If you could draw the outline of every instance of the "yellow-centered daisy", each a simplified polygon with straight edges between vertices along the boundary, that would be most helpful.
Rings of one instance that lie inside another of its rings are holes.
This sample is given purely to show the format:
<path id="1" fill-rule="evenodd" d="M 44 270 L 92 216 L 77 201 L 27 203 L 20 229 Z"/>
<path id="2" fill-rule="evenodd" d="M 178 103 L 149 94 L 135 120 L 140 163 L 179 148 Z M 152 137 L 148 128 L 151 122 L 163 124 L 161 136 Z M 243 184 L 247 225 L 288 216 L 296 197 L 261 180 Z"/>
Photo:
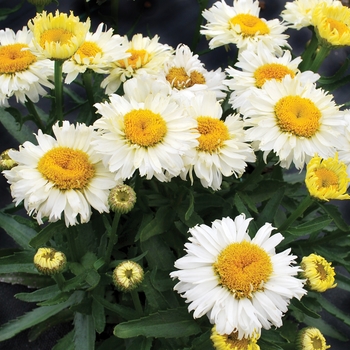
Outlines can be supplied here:
<path id="1" fill-rule="evenodd" d="M 0 30 L 0 106 L 9 107 L 8 99 L 15 95 L 17 102 L 25 103 L 29 99 L 33 102 L 38 102 L 40 97 L 47 93 L 43 87 L 53 88 L 51 81 L 53 78 L 53 64 L 50 60 L 44 59 L 40 59 L 33 54 L 30 50 L 30 46 L 32 39 L 32 34 L 27 27 L 23 27 L 22 30 L 15 32 L 10 29 Z"/>
<path id="2" fill-rule="evenodd" d="M 336 153 L 334 157 L 323 159 L 317 155 L 314 156 L 307 165 L 305 181 L 306 186 L 311 196 L 323 201 L 328 201 L 334 199 L 343 200 L 350 199 L 350 195 L 347 192 L 350 179 L 347 172 L 347 167 L 344 162 L 338 160 L 338 154 Z"/>
<path id="3" fill-rule="evenodd" d="M 10 170 L 3 173 L 11 185 L 11 193 L 17 206 L 22 200 L 29 215 L 34 215 L 39 224 L 43 224 L 43 219 L 47 218 L 51 223 L 64 218 L 66 226 L 89 222 L 92 207 L 101 213 L 110 211 L 107 202 L 110 187 L 114 187 L 116 183 L 113 179 L 113 175 L 103 165 L 101 159 L 92 148 L 91 143 L 95 133 L 92 127 L 88 127 L 84 124 L 79 124 L 75 126 L 64 120 L 61 128 L 56 123 L 53 127 L 54 137 L 44 134 L 39 130 L 37 137 L 38 145 L 35 145 L 28 141 L 23 144 L 19 151 L 10 151 L 10 157 L 19 164 Z"/>
<path id="4" fill-rule="evenodd" d="M 221 335 L 226 334 L 237 333 L 237 339 L 253 337 L 260 334 L 262 328 L 269 329 L 272 325 L 279 328 L 282 324 L 282 318 L 287 309 L 291 298 L 295 297 L 299 299 L 307 292 L 303 289 L 303 282 L 296 277 L 301 268 L 294 266 L 296 256 L 290 255 L 290 249 L 281 252 L 276 254 L 275 247 L 284 239 L 280 232 L 270 236 L 274 228 L 268 223 L 264 224 L 257 232 L 255 237 L 251 239 L 248 233 L 248 226 L 251 219 L 246 219 L 242 213 L 233 220 L 229 217 L 214 221 L 211 227 L 204 225 L 197 225 L 189 230 L 190 235 L 189 242 L 185 244 L 186 255 L 175 262 L 175 266 L 178 270 L 171 273 L 170 277 L 180 279 L 174 288 L 189 302 L 188 310 L 193 311 L 193 317 L 198 318 L 206 314 L 212 324 L 216 324 L 216 332 Z"/>
<path id="5" fill-rule="evenodd" d="M 88 19 L 84 22 L 80 22 L 79 17 L 73 15 L 73 11 L 68 15 L 65 13 L 61 13 L 57 10 L 54 14 L 44 11 L 38 14 L 28 22 L 28 26 L 33 33 L 33 43 L 38 54 L 53 60 L 65 60 L 73 56 L 73 55 L 85 40 L 86 35 L 90 28 L 90 19 Z"/>
<path id="6" fill-rule="evenodd" d="M 271 52 L 281 53 L 281 47 L 289 47 L 287 41 L 288 35 L 282 33 L 287 29 L 278 19 L 268 20 L 259 17 L 260 10 L 259 5 L 259 1 L 253 0 L 233 0 L 233 6 L 228 6 L 223 0 L 215 2 L 213 6 L 208 10 L 204 10 L 202 14 L 207 22 L 202 28 L 201 33 L 210 39 L 209 46 L 212 49 L 224 45 L 235 44 L 239 50 L 249 49 L 255 51 L 256 44 L 260 42 Z"/>
<path id="7" fill-rule="evenodd" d="M 344 129 L 345 124 L 344 113 L 339 111 L 339 107 L 335 103 L 332 96 L 312 83 L 306 83 L 287 75 L 280 81 L 272 80 L 265 82 L 261 89 L 253 88 L 248 100 L 241 104 L 240 112 L 246 121 L 246 125 L 250 128 L 246 131 L 248 140 L 253 141 L 253 146 L 264 152 L 265 159 L 270 152 L 274 152 L 279 158 L 280 165 L 284 168 L 289 168 L 293 162 L 297 169 L 301 169 L 317 152 L 323 159 L 333 156 L 336 150 L 341 148 L 345 142 Z"/>
<path id="8" fill-rule="evenodd" d="M 310 254 L 309 256 L 305 256 L 302 258 L 301 265 L 302 271 L 300 275 L 306 279 L 306 286 L 310 289 L 319 292 L 324 292 L 329 289 L 336 287 L 335 278 L 335 274 L 334 267 L 331 266 L 331 263 L 321 256 L 314 254 Z"/>

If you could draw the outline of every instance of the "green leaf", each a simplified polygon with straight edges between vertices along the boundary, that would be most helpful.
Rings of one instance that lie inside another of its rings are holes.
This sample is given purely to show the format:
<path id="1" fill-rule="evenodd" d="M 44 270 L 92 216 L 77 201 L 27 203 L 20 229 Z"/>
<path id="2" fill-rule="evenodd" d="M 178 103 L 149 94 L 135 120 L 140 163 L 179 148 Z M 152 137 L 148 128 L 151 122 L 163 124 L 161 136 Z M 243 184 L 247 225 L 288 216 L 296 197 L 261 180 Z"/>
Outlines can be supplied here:
<path id="1" fill-rule="evenodd" d="M 94 321 L 95 329 L 97 333 L 101 333 L 104 331 L 106 322 L 105 315 L 105 311 L 104 307 L 98 300 L 93 298 L 92 303 L 92 316 Z M 103 299 L 104 289 L 105 288 L 95 288 L 93 291 L 93 295 L 96 295 Z"/>
<path id="2" fill-rule="evenodd" d="M 346 232 L 350 231 L 350 227 L 344 220 L 342 215 L 339 211 L 339 208 L 336 206 L 319 202 L 317 202 L 320 207 L 331 217 L 338 228 L 343 231 Z"/>
<path id="3" fill-rule="evenodd" d="M 299 237 L 310 234 L 314 232 L 318 232 L 320 231 L 329 225 L 332 221 L 332 220 L 326 217 L 321 216 L 311 220 L 292 228 L 290 228 L 286 231 L 295 237 Z"/>
<path id="4" fill-rule="evenodd" d="M 10 256 L 4 257 L 0 259 L 0 274 L 7 273 L 13 273 L 22 272 L 26 273 L 39 274 L 35 267 L 33 262 L 34 252 L 28 251 L 23 251 L 14 254 Z"/>
<path id="5" fill-rule="evenodd" d="M 321 316 L 313 310 L 308 307 L 303 303 L 299 300 L 294 298 L 291 303 L 289 307 L 291 310 L 295 310 L 295 309 L 299 310 L 302 314 L 311 318 L 320 318 Z"/>
<path id="6" fill-rule="evenodd" d="M 40 306 L 49 306 L 59 304 L 64 302 L 69 299 L 69 298 L 71 294 L 67 292 L 62 292 L 53 297 L 48 300 L 47 300 L 37 304 Z"/>
<path id="7" fill-rule="evenodd" d="M 30 240 L 29 245 L 34 248 L 36 249 L 45 245 L 51 239 L 54 234 L 58 234 L 56 233 L 62 231 L 66 228 L 65 227 L 64 221 L 60 221 L 52 223 L 49 224 L 43 229 L 34 237 Z"/>
<path id="8" fill-rule="evenodd" d="M 25 273 L 10 273 L 6 274 L 1 274 L 0 277 L 0 282 L 9 283 L 14 285 L 17 284 L 23 285 L 28 287 L 29 288 L 41 288 L 46 287 L 52 285 L 53 281 L 51 277 L 51 276 L 42 275 Z"/>
<path id="9" fill-rule="evenodd" d="M 28 302 L 41 302 L 49 299 L 55 297 L 61 293 L 59 289 L 57 284 L 36 290 L 30 293 L 19 293 L 15 294 L 15 297 L 20 300 Z"/>
<path id="10" fill-rule="evenodd" d="M 91 315 L 82 314 L 76 311 L 74 319 L 74 340 L 75 350 L 95 350 L 95 338 L 96 336 L 93 318 Z"/>
<path id="11" fill-rule="evenodd" d="M 189 206 L 185 214 L 185 219 L 186 221 L 189 220 L 192 215 L 194 211 L 194 200 L 193 191 L 189 191 Z"/>
<path id="12" fill-rule="evenodd" d="M 73 339 L 74 337 L 74 330 L 73 330 L 68 333 L 56 343 L 56 345 L 51 349 L 54 350 L 75 350 L 74 347 Z"/>
<path id="13" fill-rule="evenodd" d="M 350 315 L 346 314 L 346 313 L 339 309 L 325 298 L 324 297 L 320 297 L 322 298 L 321 303 L 323 308 L 328 312 L 339 319 L 343 322 L 348 326 L 350 326 Z"/>
<path id="14" fill-rule="evenodd" d="M 159 338 L 157 337 L 171 338 L 184 337 L 199 333 L 201 331 L 199 325 L 196 323 L 188 312 L 186 308 L 179 308 L 161 311 L 139 319 L 121 323 L 114 328 L 114 335 L 120 338 L 129 338 L 137 336 L 154 337 Z"/>
<path id="15" fill-rule="evenodd" d="M 152 348 L 152 343 L 153 339 L 151 338 L 138 337 L 133 339 L 127 344 L 127 349 L 130 350 L 151 350 Z"/>
<path id="16" fill-rule="evenodd" d="M 19 246 L 25 249 L 31 249 L 29 242 L 37 233 L 34 229 L 24 224 L 23 224 L 16 220 L 16 216 L 4 213 L 0 211 L 0 226 Z"/>
<path id="17" fill-rule="evenodd" d="M 336 277 L 337 288 L 339 288 L 347 291 L 350 292 L 350 278 L 349 278 L 346 276 L 337 272 Z"/>
<path id="18" fill-rule="evenodd" d="M 72 305 L 81 301 L 82 297 L 82 293 L 76 291 L 66 302 L 59 304 L 51 306 L 42 306 L 35 309 L 14 320 L 12 320 L 5 324 L 0 327 L 0 342 L 11 338 L 22 331 L 40 323 L 46 320 L 50 317 L 56 314 L 62 310 Z"/>

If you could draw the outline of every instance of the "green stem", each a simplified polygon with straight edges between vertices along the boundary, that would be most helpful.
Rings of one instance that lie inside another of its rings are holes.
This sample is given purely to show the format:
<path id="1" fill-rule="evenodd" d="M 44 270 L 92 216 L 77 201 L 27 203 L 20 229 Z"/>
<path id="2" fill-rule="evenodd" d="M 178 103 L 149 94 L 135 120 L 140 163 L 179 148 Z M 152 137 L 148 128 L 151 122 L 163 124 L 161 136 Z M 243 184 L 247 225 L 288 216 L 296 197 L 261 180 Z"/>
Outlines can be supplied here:
<path id="1" fill-rule="evenodd" d="M 143 314 L 143 310 L 139 297 L 138 292 L 135 290 L 130 291 L 130 292 L 133 302 L 136 311 L 141 317 Z"/>
<path id="2" fill-rule="evenodd" d="M 299 66 L 299 69 L 302 71 L 310 70 L 310 67 L 312 63 L 313 59 L 314 56 L 319 44 L 317 36 L 313 28 L 310 28 L 312 32 L 312 36 L 311 40 L 307 46 L 305 50 L 301 56 L 302 57 L 302 61 Z"/>
<path id="3" fill-rule="evenodd" d="M 63 85 L 62 70 L 63 62 L 65 61 L 59 60 L 55 60 L 54 63 L 54 73 L 55 95 L 55 104 L 57 119 L 59 121 L 59 125 L 62 125 L 63 121 Z"/>
<path id="4" fill-rule="evenodd" d="M 197 17 L 196 28 L 194 32 L 194 36 L 192 42 L 191 49 L 194 53 L 196 50 L 197 46 L 200 39 L 200 29 L 203 19 L 202 14 L 203 10 L 207 8 L 207 6 L 208 0 L 201 0 L 203 1 L 197 0 L 199 7 L 199 12 Z"/>
<path id="5" fill-rule="evenodd" d="M 119 4 L 119 0 L 111 0 L 111 15 L 114 20 L 113 21 L 114 23 L 113 28 L 116 33 L 118 32 L 118 20 Z"/>
<path id="6" fill-rule="evenodd" d="M 78 251 L 75 240 L 75 230 L 69 229 L 71 230 L 67 230 L 67 237 L 68 245 L 70 250 L 72 262 L 73 261 L 75 262 L 79 260 L 79 256 Z"/>
<path id="7" fill-rule="evenodd" d="M 316 54 L 313 60 L 309 69 L 310 70 L 314 72 L 317 72 L 319 69 L 324 60 L 329 54 L 331 50 L 332 49 L 328 46 L 318 46 L 320 47 L 316 50 Z"/>
<path id="8" fill-rule="evenodd" d="M 45 127 L 39 115 L 33 102 L 27 97 L 27 99 L 25 103 L 27 109 L 30 114 L 31 115 L 32 115 L 34 121 L 38 128 L 39 129 L 41 129 L 44 133 L 45 131 Z"/>
<path id="9" fill-rule="evenodd" d="M 92 80 L 92 73 L 89 69 L 82 74 L 83 83 L 85 88 L 88 101 L 90 107 L 90 111 L 91 115 L 89 116 L 85 122 L 86 125 L 90 125 L 94 116 L 96 113 L 96 109 L 94 106 L 95 102 L 94 98 Z"/>
<path id="10" fill-rule="evenodd" d="M 297 208 L 285 221 L 278 229 L 279 231 L 283 231 L 287 230 L 292 223 L 305 212 L 305 211 L 313 202 L 313 198 L 309 195 L 307 195 L 299 205 Z"/>
<path id="11" fill-rule="evenodd" d="M 117 230 L 119 222 L 121 215 L 120 213 L 116 212 L 113 219 L 111 230 L 109 234 L 109 240 L 106 251 L 105 257 L 105 261 L 108 262 L 109 262 L 112 252 L 113 248 L 116 243 L 118 238 L 117 234 Z"/>
<path id="12" fill-rule="evenodd" d="M 55 281 L 60 289 L 62 289 L 64 285 L 64 284 L 66 281 L 63 275 L 61 274 L 63 273 L 58 273 L 52 276 Z"/>

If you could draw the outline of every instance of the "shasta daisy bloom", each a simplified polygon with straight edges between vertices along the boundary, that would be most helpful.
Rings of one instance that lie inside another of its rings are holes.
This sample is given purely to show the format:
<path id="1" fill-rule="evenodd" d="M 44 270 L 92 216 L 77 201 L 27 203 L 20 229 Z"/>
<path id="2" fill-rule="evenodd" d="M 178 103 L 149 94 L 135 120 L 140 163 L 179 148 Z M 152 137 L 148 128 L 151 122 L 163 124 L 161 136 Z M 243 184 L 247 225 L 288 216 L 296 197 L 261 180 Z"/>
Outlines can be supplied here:
<path id="1" fill-rule="evenodd" d="M 33 44 L 39 55 L 54 60 L 65 60 L 71 57 L 78 49 L 85 39 L 86 35 L 90 28 L 90 19 L 88 19 L 84 22 L 80 22 L 79 17 L 73 15 L 72 11 L 69 16 L 65 13 L 61 13 L 57 10 L 54 15 L 45 11 L 39 13 L 32 19 L 28 22 L 28 26 L 33 33 Z"/>
<path id="2" fill-rule="evenodd" d="M 350 199 L 350 195 L 347 192 L 350 180 L 347 170 L 347 165 L 343 162 L 338 160 L 338 155 L 336 152 L 335 156 L 327 159 L 323 159 L 317 155 L 314 156 L 307 165 L 305 181 L 306 186 L 311 196 L 323 201 L 328 201 L 333 199 L 337 199 L 341 200 Z"/>
<path id="3" fill-rule="evenodd" d="M 323 46 L 341 47 L 350 45 L 350 9 L 339 1 L 334 1 L 331 5 L 324 2 L 322 2 L 315 7 L 312 12 L 312 24 L 314 27 L 317 35 Z"/>
<path id="4" fill-rule="evenodd" d="M 54 69 L 51 61 L 46 59 L 38 59 L 29 49 L 32 38 L 32 34 L 27 27 L 24 27 L 16 33 L 10 29 L 0 30 L 0 105 L 8 107 L 8 99 L 15 95 L 17 102 L 25 103 L 29 99 L 33 102 L 38 102 L 40 96 L 44 96 L 47 92 L 43 87 L 53 88 L 53 84 L 49 81 L 53 79 L 53 73 Z"/>
<path id="5" fill-rule="evenodd" d="M 307 327 L 301 330 L 300 330 L 297 336 L 296 345 L 296 350 L 326 350 L 330 348 L 331 346 L 326 344 L 326 340 L 325 338 L 319 329 L 314 327 Z"/>
<path id="6" fill-rule="evenodd" d="M 224 84 L 225 74 L 220 68 L 214 71 L 209 71 L 205 69 L 204 65 L 197 56 L 193 54 L 188 46 L 184 45 L 179 45 L 176 49 L 175 54 L 165 64 L 164 70 L 160 74 L 165 82 L 167 82 L 171 87 L 174 94 L 180 98 L 183 95 L 190 97 L 201 92 L 211 91 L 215 92 L 217 98 L 224 98 L 226 95 L 225 90 L 228 90 Z"/>
<path id="7" fill-rule="evenodd" d="M 122 59 L 118 59 L 113 62 L 112 67 L 109 71 L 109 75 L 101 82 L 101 87 L 106 89 L 106 93 L 109 94 L 116 92 L 123 81 L 124 83 L 127 79 L 143 73 L 154 74 L 158 74 L 163 67 L 166 60 L 168 60 L 172 53 L 173 49 L 168 45 L 159 43 L 159 36 L 155 36 L 152 38 L 142 36 L 142 34 L 135 34 L 130 41 L 129 41 L 125 35 L 123 45 L 126 49 L 126 52 L 130 55 L 126 58 Z"/>
<path id="8" fill-rule="evenodd" d="M 287 29 L 278 19 L 268 20 L 259 17 L 260 10 L 259 5 L 259 1 L 251 0 L 233 0 L 233 6 L 227 5 L 223 0 L 215 2 L 213 6 L 208 10 L 204 10 L 202 15 L 207 21 L 206 25 L 202 26 L 201 34 L 205 35 L 210 41 L 208 46 L 212 49 L 221 46 L 231 44 L 235 44 L 239 50 L 247 49 L 254 50 L 258 42 L 261 42 L 269 51 L 274 52 L 281 53 L 281 47 L 289 47 L 289 44 L 287 43 L 288 35 L 282 33 Z"/>
<path id="9" fill-rule="evenodd" d="M 63 215 L 66 226 L 89 222 L 92 207 L 101 213 L 109 210 L 107 201 L 110 188 L 114 187 L 116 183 L 113 179 L 113 175 L 104 166 L 100 158 L 91 147 L 91 141 L 95 133 L 92 127 L 88 127 L 84 124 L 79 124 L 75 126 L 64 120 L 62 127 L 56 124 L 52 127 L 55 138 L 39 131 L 37 136 L 38 146 L 28 141 L 17 151 L 10 151 L 10 157 L 19 164 L 10 170 L 3 173 L 11 185 L 11 193 L 16 205 L 23 201 L 28 214 L 34 216 L 39 224 L 43 224 L 43 218 L 47 217 L 49 222 L 59 221 Z"/>
<path id="10" fill-rule="evenodd" d="M 210 339 L 212 340 L 214 348 L 217 350 L 260 350 L 260 346 L 256 343 L 259 338 L 258 335 L 246 338 L 246 337 L 239 339 L 236 331 L 230 334 L 224 334 L 222 335 L 216 332 L 216 328 L 215 325 L 212 329 Z"/>
<path id="11" fill-rule="evenodd" d="M 122 45 L 124 42 L 124 38 L 119 35 L 113 35 L 113 30 L 112 28 L 104 32 L 103 29 L 104 25 L 102 22 L 94 33 L 88 32 L 84 41 L 74 55 L 68 60 L 63 63 L 63 72 L 67 74 L 65 81 L 68 85 L 77 77 L 79 73 L 83 73 L 88 69 L 90 69 L 97 73 L 102 74 L 107 73 L 112 64 L 112 62 L 118 59 L 123 59 L 130 56 Z"/>
<path id="12" fill-rule="evenodd" d="M 217 334 L 226 334 L 237 333 L 237 339 L 253 337 L 261 332 L 261 328 L 268 329 L 272 326 L 281 327 L 283 314 L 288 310 L 290 299 L 294 297 L 300 299 L 306 292 L 303 288 L 303 281 L 295 277 L 301 269 L 294 265 L 296 256 L 290 254 L 290 248 L 277 254 L 274 248 L 284 239 L 280 232 L 270 236 L 274 229 L 270 223 L 265 223 L 257 232 L 255 237 L 251 239 L 248 233 L 248 226 L 251 219 L 246 219 L 242 213 L 233 220 L 229 217 L 214 221 L 211 227 L 204 224 L 195 226 L 189 230 L 190 235 L 189 242 L 185 244 L 187 254 L 175 262 L 175 266 L 178 270 L 170 273 L 170 277 L 180 279 L 174 289 L 184 297 L 189 304 L 188 311 L 194 311 L 193 318 L 199 318 L 206 314 L 212 324 L 216 325 Z"/>
<path id="13" fill-rule="evenodd" d="M 290 2 L 286 2 L 285 9 L 281 12 L 281 16 L 284 21 L 288 24 L 288 27 L 293 28 L 299 30 L 304 27 L 308 27 L 308 26 L 312 25 L 312 16 L 313 10 L 318 4 L 323 3 L 330 5 L 339 1 L 331 0 L 295 0 Z"/>
<path id="14" fill-rule="evenodd" d="M 184 179 L 188 172 L 193 182 L 193 171 L 204 187 L 210 187 L 215 190 L 220 189 L 222 181 L 222 176 L 233 176 L 240 177 L 244 172 L 248 162 L 254 162 L 256 158 L 254 152 L 248 143 L 245 143 L 245 133 L 243 128 L 244 124 L 238 115 L 228 115 L 225 120 L 221 120 L 223 112 L 220 104 L 213 93 L 208 93 L 204 95 L 199 95 L 192 99 L 191 104 L 188 109 L 189 115 L 197 121 L 197 130 L 199 134 L 198 143 L 194 157 L 184 156 L 186 169 L 180 176 Z"/>
<path id="15" fill-rule="evenodd" d="M 306 285 L 309 289 L 320 292 L 324 292 L 329 289 L 336 287 L 335 278 L 334 279 L 335 273 L 334 269 L 331 265 L 326 259 L 319 255 L 313 254 L 308 255 L 310 256 L 304 256 L 300 264 L 302 269 L 301 276 L 306 279 Z"/>
<path id="16" fill-rule="evenodd" d="M 254 88 L 248 102 L 243 104 L 240 110 L 246 121 L 246 125 L 251 127 L 247 131 L 247 139 L 253 141 L 253 146 L 264 152 L 265 159 L 270 152 L 275 152 L 278 157 L 282 167 L 289 168 L 292 161 L 297 169 L 301 169 L 317 152 L 323 159 L 333 156 L 337 148 L 341 148 L 344 143 L 344 113 L 340 112 L 331 95 L 311 83 L 303 83 L 287 74 L 281 81 L 272 80 L 265 82 L 261 89 Z"/>
<path id="17" fill-rule="evenodd" d="M 196 135 L 193 131 L 196 125 L 195 120 L 187 117 L 181 107 L 169 97 L 160 93 L 153 95 L 149 95 L 141 102 L 114 94 L 110 95 L 108 102 L 94 104 L 101 116 L 93 125 L 99 129 L 100 136 L 93 143 L 96 150 L 103 156 L 104 162 L 115 175 L 115 179 L 120 182 L 131 177 L 136 170 L 148 179 L 155 177 L 160 181 L 169 181 L 171 177 L 178 176 L 183 166 L 182 154 L 193 148 L 196 144 Z"/>
<path id="18" fill-rule="evenodd" d="M 229 78 L 223 82 L 229 87 L 232 92 L 229 101 L 235 109 L 241 107 L 236 102 L 249 99 L 250 89 L 252 87 L 261 88 L 266 81 L 273 79 L 280 81 L 287 75 L 289 75 L 294 78 L 297 74 L 301 81 L 315 82 L 319 79 L 319 75 L 310 71 L 306 71 L 301 73 L 298 67 L 302 60 L 300 56 L 293 59 L 290 51 L 284 51 L 281 56 L 277 56 L 269 51 L 263 45 L 257 45 L 257 52 L 249 50 L 245 50 L 239 54 L 237 62 L 234 67 L 230 67 L 225 70 Z M 245 94 L 244 98 L 237 100 L 237 96 L 242 96 L 240 95 Z"/>

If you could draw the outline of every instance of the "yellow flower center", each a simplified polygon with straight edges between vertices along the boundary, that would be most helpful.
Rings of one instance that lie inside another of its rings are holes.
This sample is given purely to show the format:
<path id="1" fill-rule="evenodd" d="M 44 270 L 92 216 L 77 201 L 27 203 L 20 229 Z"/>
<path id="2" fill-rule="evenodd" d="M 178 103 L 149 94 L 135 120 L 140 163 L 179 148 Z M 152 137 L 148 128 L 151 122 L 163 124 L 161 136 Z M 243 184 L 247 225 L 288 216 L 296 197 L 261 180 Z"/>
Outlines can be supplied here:
<path id="1" fill-rule="evenodd" d="M 247 338 L 238 339 L 238 332 L 232 332 L 231 334 L 227 335 L 225 335 L 226 339 L 226 344 L 230 346 L 233 349 L 242 350 L 246 350 L 247 348 L 250 344 L 250 340 Z"/>
<path id="2" fill-rule="evenodd" d="M 142 49 L 143 50 L 128 49 L 126 52 L 130 53 L 132 55 L 130 56 L 124 60 L 119 60 L 118 62 L 121 67 L 125 68 L 128 66 L 132 67 L 133 69 L 138 68 L 145 65 L 145 64 L 149 62 L 150 58 L 150 55 L 146 50 Z"/>
<path id="3" fill-rule="evenodd" d="M 338 33 L 339 37 L 340 37 L 345 33 L 349 33 L 350 30 L 348 26 L 342 22 L 336 20 L 331 18 L 327 18 L 326 23 L 326 25 L 330 27 L 330 30 L 333 32 L 335 29 Z"/>
<path id="4" fill-rule="evenodd" d="M 38 163 L 38 171 L 48 180 L 54 183 L 57 188 L 61 190 L 69 190 L 73 189 L 77 190 L 85 188 L 93 177 L 95 173 L 95 168 L 90 162 L 87 154 L 80 150 L 76 150 L 66 147 L 56 147 L 45 153 Z"/>
<path id="5" fill-rule="evenodd" d="M 309 99 L 298 96 L 287 96 L 280 99 L 275 106 L 275 113 L 277 120 L 277 124 L 280 128 L 282 132 L 291 133 L 296 136 L 309 138 L 316 134 L 319 129 L 320 125 L 321 112 L 313 102 Z"/>
<path id="6" fill-rule="evenodd" d="M 19 43 L 15 44 L 12 44 L 0 47 L 0 74 L 9 74 L 24 71 L 33 63 L 37 61 L 36 56 L 32 54 L 28 49 L 27 51 L 28 45 Z"/>
<path id="7" fill-rule="evenodd" d="M 137 110 L 133 110 L 127 113 L 124 117 L 124 130 L 126 138 L 132 143 L 138 145 L 142 147 L 150 147 L 154 146 L 162 141 L 167 132 L 167 127 L 166 123 L 159 113 L 157 114 L 147 109 L 141 109 Z"/>
<path id="8" fill-rule="evenodd" d="M 293 79 L 295 75 L 294 72 L 284 65 L 276 63 L 272 63 L 270 64 L 266 64 L 259 67 L 254 73 L 254 77 L 256 81 L 255 85 L 259 88 L 261 88 L 267 80 L 275 79 L 279 81 L 281 81 L 285 76 L 289 74 Z"/>
<path id="9" fill-rule="evenodd" d="M 71 39 L 73 35 L 71 32 L 61 28 L 53 28 L 47 30 L 42 33 L 40 39 L 40 43 L 41 47 L 45 48 L 45 44 L 46 42 L 51 43 L 51 42 L 58 43 L 62 45 L 70 43 Z"/>
<path id="10" fill-rule="evenodd" d="M 80 59 L 89 58 L 94 58 L 98 53 L 102 53 L 102 49 L 95 43 L 86 41 L 88 42 L 84 42 L 79 48 L 76 53 L 77 54 L 82 58 Z"/>
<path id="11" fill-rule="evenodd" d="M 322 188 L 334 186 L 338 187 L 339 181 L 338 177 L 334 171 L 324 168 L 320 168 L 315 171 L 315 174 L 318 180 L 317 182 L 318 188 Z"/>
<path id="12" fill-rule="evenodd" d="M 166 77 L 167 81 L 172 84 L 172 86 L 180 90 L 181 89 L 187 88 L 191 87 L 196 84 L 205 84 L 206 82 L 205 78 L 204 77 L 201 73 L 197 71 L 192 71 L 189 76 L 183 67 L 172 67 L 169 71 Z"/>
<path id="13" fill-rule="evenodd" d="M 264 35 L 268 34 L 270 31 L 267 25 L 264 21 L 257 17 L 249 14 L 239 14 L 229 20 L 232 27 L 233 26 L 239 25 L 243 36 L 247 36 Z"/>
<path id="14" fill-rule="evenodd" d="M 269 278 L 273 270 L 272 262 L 267 252 L 255 244 L 245 241 L 237 243 L 233 243 L 227 246 L 219 255 L 213 266 L 220 280 L 221 285 L 225 286 L 228 290 L 234 294 L 235 298 L 239 299 L 244 298 L 250 298 L 254 292 L 263 290 L 264 284 Z"/>
<path id="15" fill-rule="evenodd" d="M 320 263 L 316 263 L 316 270 L 319 274 L 319 278 L 322 280 L 326 280 L 328 276 L 327 272 L 326 271 L 324 266 Z"/>
<path id="16" fill-rule="evenodd" d="M 229 132 L 227 127 L 224 122 L 218 119 L 209 117 L 201 116 L 197 118 L 198 127 L 198 131 L 200 135 L 198 139 L 199 143 L 198 150 L 206 152 L 213 153 L 219 150 L 223 145 L 225 141 L 229 139 Z"/>
<path id="17" fill-rule="evenodd" d="M 322 350 L 324 348 L 323 345 L 322 340 L 318 337 L 313 337 L 311 340 L 312 345 L 312 349 L 318 350 Z"/>

